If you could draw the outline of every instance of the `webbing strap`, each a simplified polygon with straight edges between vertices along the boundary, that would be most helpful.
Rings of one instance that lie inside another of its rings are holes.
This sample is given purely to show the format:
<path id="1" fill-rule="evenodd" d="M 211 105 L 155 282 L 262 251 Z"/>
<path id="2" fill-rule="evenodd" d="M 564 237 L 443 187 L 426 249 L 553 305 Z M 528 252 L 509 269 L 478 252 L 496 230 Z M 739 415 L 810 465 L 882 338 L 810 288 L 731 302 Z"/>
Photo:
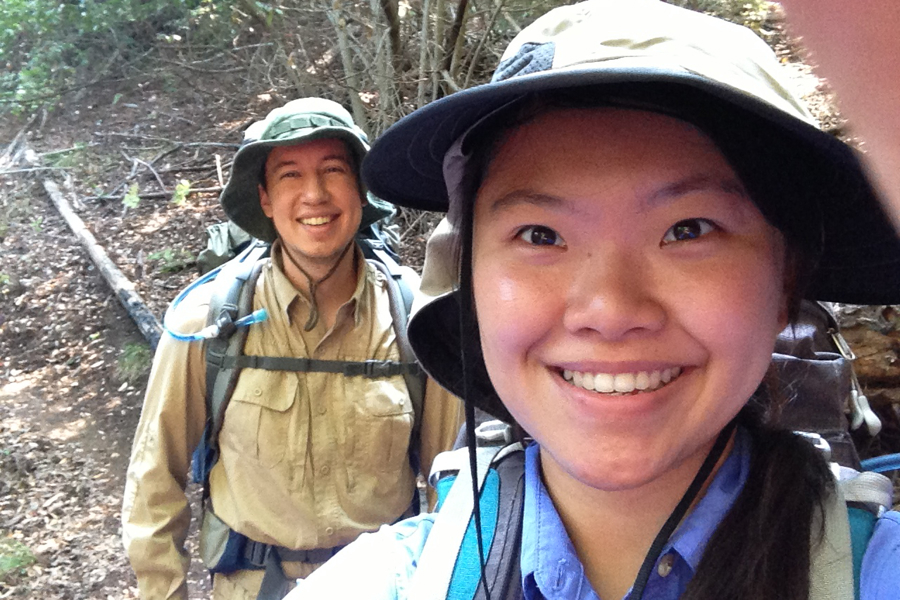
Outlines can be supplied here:
<path id="1" fill-rule="evenodd" d="M 810 531 L 814 538 L 811 542 L 809 589 L 809 600 L 846 600 L 854 597 L 854 583 L 850 528 L 846 504 L 840 485 L 836 485 L 833 493 L 828 495 L 824 502 L 824 528 L 820 529 L 815 521 Z M 820 531 L 825 532 L 820 541 L 815 539 Z"/>
<path id="2" fill-rule="evenodd" d="M 459 455 L 460 470 L 441 508 L 418 562 L 418 567 L 410 584 L 409 600 L 445 600 L 448 592 L 459 552 L 474 509 L 474 501 L 472 491 L 472 474 L 468 468 L 467 447 L 452 452 Z M 482 488 L 491 463 L 503 448 L 497 447 L 479 447 L 477 451 L 477 470 L 476 477 L 478 488 Z"/>
<path id="3" fill-rule="evenodd" d="M 355 377 L 380 378 L 411 374 L 419 374 L 421 369 L 418 363 L 373 360 L 359 361 L 342 361 L 313 359 L 301 357 L 282 357 L 247 355 L 221 357 L 221 366 L 226 369 L 236 368 L 240 369 L 249 368 L 274 371 L 309 372 L 320 372 L 341 374 L 348 377 Z"/>

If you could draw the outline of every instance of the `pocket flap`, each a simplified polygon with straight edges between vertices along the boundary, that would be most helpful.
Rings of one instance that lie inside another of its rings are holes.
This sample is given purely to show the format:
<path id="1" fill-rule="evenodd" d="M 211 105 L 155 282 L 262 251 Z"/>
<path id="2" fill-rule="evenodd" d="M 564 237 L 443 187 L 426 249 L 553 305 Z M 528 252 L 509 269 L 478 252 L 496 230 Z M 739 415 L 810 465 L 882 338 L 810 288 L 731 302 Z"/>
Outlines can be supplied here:
<path id="1" fill-rule="evenodd" d="M 292 406 L 298 393 L 299 381 L 296 373 L 289 373 L 256 369 L 243 369 L 236 385 L 232 400 L 261 406 L 268 409 L 283 412 Z"/>

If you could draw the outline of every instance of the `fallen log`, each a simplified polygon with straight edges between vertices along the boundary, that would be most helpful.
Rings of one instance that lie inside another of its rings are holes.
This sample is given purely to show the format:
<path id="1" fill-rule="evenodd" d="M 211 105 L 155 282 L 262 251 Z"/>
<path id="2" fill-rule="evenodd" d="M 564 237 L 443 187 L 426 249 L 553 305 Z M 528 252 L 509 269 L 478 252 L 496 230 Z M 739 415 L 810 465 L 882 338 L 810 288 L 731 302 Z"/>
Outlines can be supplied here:
<path id="1" fill-rule="evenodd" d="M 120 271 L 84 224 L 82 220 L 72 209 L 68 201 L 53 181 L 42 180 L 43 186 L 54 204 L 82 245 L 88 252 L 93 262 L 103 276 L 154 351 L 163 332 L 160 323 L 143 301 L 135 289 L 134 284 Z"/>

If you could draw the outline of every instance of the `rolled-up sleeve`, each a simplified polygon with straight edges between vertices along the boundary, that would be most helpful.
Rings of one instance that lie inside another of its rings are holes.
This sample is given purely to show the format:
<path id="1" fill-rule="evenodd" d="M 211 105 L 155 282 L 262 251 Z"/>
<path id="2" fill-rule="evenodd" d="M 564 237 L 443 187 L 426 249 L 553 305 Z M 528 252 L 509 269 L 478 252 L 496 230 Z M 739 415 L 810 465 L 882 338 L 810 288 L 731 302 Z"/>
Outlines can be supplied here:
<path id="1" fill-rule="evenodd" d="M 192 451 L 200 440 L 205 421 L 205 362 L 202 343 L 179 341 L 164 333 L 155 355 L 140 420 L 135 434 L 123 498 L 123 543 L 135 574 L 142 600 L 187 599 L 186 576 L 190 560 L 184 548 L 191 514 L 185 492 Z M 205 324 L 207 303 L 187 306 L 176 315 L 176 326 L 183 331 L 197 330 Z"/>

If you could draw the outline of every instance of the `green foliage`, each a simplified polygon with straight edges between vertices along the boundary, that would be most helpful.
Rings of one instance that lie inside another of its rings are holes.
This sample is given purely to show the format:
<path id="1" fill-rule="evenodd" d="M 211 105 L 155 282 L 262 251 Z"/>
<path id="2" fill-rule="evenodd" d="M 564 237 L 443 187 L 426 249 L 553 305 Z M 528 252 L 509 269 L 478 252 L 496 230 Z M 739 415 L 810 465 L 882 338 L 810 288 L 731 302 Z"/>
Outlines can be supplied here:
<path id="1" fill-rule="evenodd" d="M 76 142 L 74 147 L 66 149 L 47 153 L 42 155 L 50 166 L 65 168 L 71 168 L 80 166 L 85 156 L 87 149 L 87 145 L 82 142 Z"/>
<path id="2" fill-rule="evenodd" d="M 32 219 L 29 224 L 36 235 L 42 231 L 43 223 L 43 216 L 39 216 Z"/>
<path id="3" fill-rule="evenodd" d="M 221 24 L 229 22 L 220 15 L 230 13 L 232 1 L 193 0 L 24 0 L 4 0 L 0 14 L 0 63 L 6 67 L 0 78 L 0 99 L 23 110 L 53 99 L 61 91 L 106 73 L 93 71 L 108 69 L 118 61 L 126 62 L 144 53 L 161 39 L 185 36 L 199 28 L 215 28 L 220 44 L 226 44 L 230 36 L 222 35 Z"/>
<path id="4" fill-rule="evenodd" d="M 27 546 L 16 540 L 9 537 L 0 538 L 0 582 L 9 581 L 26 574 L 27 567 L 33 564 L 36 560 L 33 554 Z"/>
<path id="5" fill-rule="evenodd" d="M 186 200 L 187 195 L 190 191 L 191 187 L 190 181 L 183 179 L 178 182 L 175 188 L 171 202 L 180 207 Z"/>
<path id="6" fill-rule="evenodd" d="M 118 380 L 134 384 L 138 383 L 148 374 L 152 361 L 152 355 L 148 345 L 141 343 L 127 343 L 123 348 L 117 362 L 116 373 Z"/>
<path id="7" fill-rule="evenodd" d="M 132 183 L 125 195 L 123 196 L 122 203 L 126 208 L 136 209 L 140 205 L 139 188 L 138 183 Z"/>
<path id="8" fill-rule="evenodd" d="M 183 249 L 166 248 L 160 251 L 148 254 L 148 259 L 154 261 L 158 261 L 158 268 L 165 273 L 172 273 L 180 271 L 196 263 L 195 257 L 189 252 Z"/>

